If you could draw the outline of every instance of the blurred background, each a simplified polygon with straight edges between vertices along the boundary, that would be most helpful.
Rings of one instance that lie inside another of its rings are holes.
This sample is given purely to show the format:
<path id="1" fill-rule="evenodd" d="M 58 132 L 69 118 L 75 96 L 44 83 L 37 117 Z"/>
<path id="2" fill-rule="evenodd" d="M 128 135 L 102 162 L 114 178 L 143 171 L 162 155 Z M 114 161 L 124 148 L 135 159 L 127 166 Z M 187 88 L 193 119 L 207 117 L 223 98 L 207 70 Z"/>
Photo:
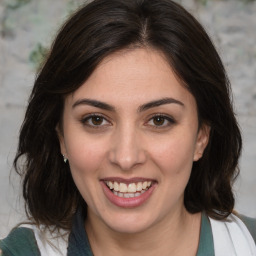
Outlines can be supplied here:
<path id="1" fill-rule="evenodd" d="M 19 222 L 26 219 L 23 208 L 23 203 L 19 177 L 12 169 L 12 164 L 17 144 L 17 137 L 27 103 L 27 99 L 33 85 L 37 69 L 52 41 L 56 32 L 64 20 L 77 8 L 87 1 L 75 0 L 0 0 L 0 237 L 4 237 L 13 226 Z M 215 44 L 227 70 L 233 89 L 235 110 L 243 133 L 244 144 L 242 157 L 240 162 L 241 174 L 236 183 L 234 189 L 236 197 L 236 210 L 251 217 L 256 217 L 256 0 L 176 0 L 189 10 L 203 25 Z"/>

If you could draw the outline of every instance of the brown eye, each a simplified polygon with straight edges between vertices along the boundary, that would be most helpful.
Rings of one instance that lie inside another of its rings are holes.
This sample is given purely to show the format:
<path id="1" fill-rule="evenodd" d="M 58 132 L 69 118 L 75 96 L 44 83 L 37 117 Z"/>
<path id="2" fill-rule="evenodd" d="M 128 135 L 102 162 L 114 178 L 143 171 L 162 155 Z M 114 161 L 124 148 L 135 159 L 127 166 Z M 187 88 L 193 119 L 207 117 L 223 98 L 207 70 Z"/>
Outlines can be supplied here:
<path id="1" fill-rule="evenodd" d="M 165 118 L 161 116 L 156 116 L 158 117 L 154 117 L 153 120 L 154 125 L 159 126 L 161 126 L 165 123 L 166 119 Z"/>
<path id="2" fill-rule="evenodd" d="M 100 115 L 98 115 L 92 114 L 94 115 L 90 115 L 81 120 L 82 124 L 88 127 L 95 128 L 100 128 L 105 127 L 110 125 L 110 123 L 107 119 Z"/>
<path id="3" fill-rule="evenodd" d="M 160 115 L 156 115 L 151 118 L 147 123 L 147 125 L 148 125 L 154 128 L 166 128 L 176 123 L 174 119 L 172 117 L 165 115 L 158 114 Z"/>
<path id="4" fill-rule="evenodd" d="M 91 117 L 91 123 L 96 126 L 101 125 L 103 122 L 104 118 L 100 116 L 95 116 Z"/>

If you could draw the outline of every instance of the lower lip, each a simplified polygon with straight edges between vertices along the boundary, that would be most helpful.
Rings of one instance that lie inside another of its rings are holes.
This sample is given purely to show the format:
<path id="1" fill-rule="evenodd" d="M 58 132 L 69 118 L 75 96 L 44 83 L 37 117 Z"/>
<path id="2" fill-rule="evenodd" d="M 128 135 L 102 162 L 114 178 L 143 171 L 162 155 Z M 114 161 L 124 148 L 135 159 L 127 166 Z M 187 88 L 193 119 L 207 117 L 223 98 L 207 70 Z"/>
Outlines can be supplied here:
<path id="1" fill-rule="evenodd" d="M 131 198 L 125 198 L 116 196 L 107 186 L 105 183 L 106 182 L 101 181 L 101 185 L 102 185 L 105 196 L 107 197 L 110 202 L 117 206 L 124 208 L 132 208 L 140 206 L 146 202 L 149 199 L 153 192 L 156 186 L 156 184 L 154 184 L 147 190 L 142 194 L 139 196 Z"/>

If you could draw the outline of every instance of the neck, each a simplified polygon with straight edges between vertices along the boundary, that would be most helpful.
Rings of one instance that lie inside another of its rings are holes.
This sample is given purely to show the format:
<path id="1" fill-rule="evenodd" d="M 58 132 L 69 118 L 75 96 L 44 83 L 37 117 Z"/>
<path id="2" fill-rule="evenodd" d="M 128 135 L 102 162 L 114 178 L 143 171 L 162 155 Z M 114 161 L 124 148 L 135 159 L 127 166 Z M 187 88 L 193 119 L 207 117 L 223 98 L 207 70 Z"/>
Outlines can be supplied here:
<path id="1" fill-rule="evenodd" d="M 158 223 L 144 231 L 136 233 L 121 233 L 113 230 L 104 224 L 94 216 L 88 212 L 88 217 L 86 221 L 86 229 L 93 252 L 95 256 L 121 255 L 125 256 L 136 255 L 146 255 L 150 256 L 157 255 L 190 256 L 195 256 L 198 248 L 201 222 L 201 214 L 190 214 L 184 208 L 181 212 L 175 213 L 167 219 Z"/>

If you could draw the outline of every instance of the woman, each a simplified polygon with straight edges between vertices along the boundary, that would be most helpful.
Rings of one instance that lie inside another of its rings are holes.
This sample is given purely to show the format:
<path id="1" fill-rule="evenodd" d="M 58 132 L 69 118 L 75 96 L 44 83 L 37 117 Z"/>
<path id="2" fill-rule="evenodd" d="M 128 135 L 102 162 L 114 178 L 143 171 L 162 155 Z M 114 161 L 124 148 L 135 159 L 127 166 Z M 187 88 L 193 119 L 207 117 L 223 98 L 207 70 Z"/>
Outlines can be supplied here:
<path id="1" fill-rule="evenodd" d="M 20 135 L 18 151 L 14 162 L 17 172 L 24 177 L 23 194 L 30 223 L 22 225 L 12 231 L 7 238 L 0 242 L 3 255 L 208 255 L 256 255 L 255 241 L 256 222 L 252 219 L 232 214 L 234 203 L 232 185 L 238 173 L 237 166 L 242 144 L 240 133 L 230 100 L 230 85 L 220 58 L 206 33 L 199 23 L 179 5 L 169 0 L 95 0 L 81 9 L 68 20 L 59 33 L 45 62 L 35 82 Z"/>

